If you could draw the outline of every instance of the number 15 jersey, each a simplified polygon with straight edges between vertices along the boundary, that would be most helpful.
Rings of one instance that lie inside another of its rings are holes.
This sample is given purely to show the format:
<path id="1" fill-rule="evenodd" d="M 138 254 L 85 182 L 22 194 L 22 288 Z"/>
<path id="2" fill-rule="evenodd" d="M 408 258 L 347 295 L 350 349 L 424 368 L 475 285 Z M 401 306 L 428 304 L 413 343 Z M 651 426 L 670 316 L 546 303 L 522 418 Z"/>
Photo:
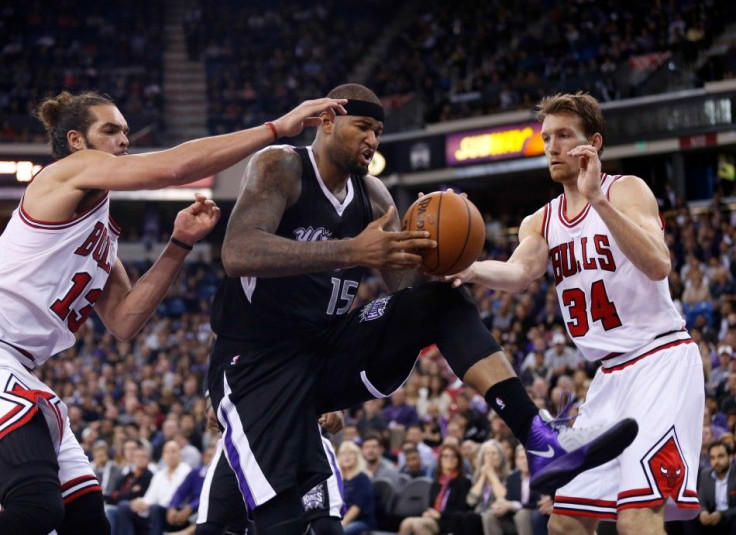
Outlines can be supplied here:
<path id="1" fill-rule="evenodd" d="M 350 310 L 362 279 L 367 269 L 358 265 L 326 272 L 308 273 L 283 277 L 224 277 L 212 305 L 211 320 L 213 331 L 219 336 L 233 340 L 265 341 L 282 340 L 289 336 L 298 337 L 317 332 Z M 357 236 L 374 218 L 364 178 L 351 175 L 346 184 L 346 196 L 341 202 L 327 189 L 319 173 L 311 147 L 298 147 L 293 149 L 300 157 L 302 165 L 301 193 L 297 201 L 285 210 L 275 234 L 293 241 L 317 241 L 347 239 Z"/>
<path id="2" fill-rule="evenodd" d="M 33 219 L 24 211 L 22 202 L 14 212 L 5 230 L 0 237 L 0 348 L 10 352 L 27 368 L 35 368 L 54 354 L 72 346 L 76 340 L 74 334 L 90 315 L 105 285 L 116 260 L 119 228 L 109 216 L 109 197 L 107 193 L 90 208 L 76 217 L 67 221 L 50 223 Z"/>
<path id="3" fill-rule="evenodd" d="M 586 359 L 592 361 L 631 352 L 644 347 L 658 337 L 684 328 L 684 321 L 671 300 L 667 280 L 653 281 L 633 265 L 620 249 L 601 217 L 588 203 L 580 214 L 569 220 L 566 215 L 566 199 L 564 193 L 544 206 L 543 234 L 548 244 L 550 260 L 559 301 L 568 333 Z M 611 185 L 620 177 L 603 174 L 601 180 L 603 193 L 608 196 Z"/>

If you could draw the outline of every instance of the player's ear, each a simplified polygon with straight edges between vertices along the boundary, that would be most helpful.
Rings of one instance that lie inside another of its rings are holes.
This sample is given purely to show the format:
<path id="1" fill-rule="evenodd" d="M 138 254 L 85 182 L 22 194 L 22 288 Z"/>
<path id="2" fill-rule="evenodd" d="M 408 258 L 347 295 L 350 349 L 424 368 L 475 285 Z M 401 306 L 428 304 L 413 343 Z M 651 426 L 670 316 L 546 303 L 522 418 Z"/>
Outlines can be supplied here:
<path id="1" fill-rule="evenodd" d="M 334 128 L 335 119 L 336 117 L 335 113 L 331 108 L 322 112 L 319 116 L 321 129 L 326 133 L 331 133 Z"/>
<path id="2" fill-rule="evenodd" d="M 85 139 L 83 135 L 79 131 L 75 130 L 69 130 L 67 133 L 67 140 L 69 147 L 72 151 L 78 151 L 87 148 Z"/>
<path id="3" fill-rule="evenodd" d="M 590 140 L 591 144 L 592 145 L 596 148 L 599 153 L 601 149 L 603 144 L 603 139 L 601 134 L 599 133 L 594 133 Z"/>

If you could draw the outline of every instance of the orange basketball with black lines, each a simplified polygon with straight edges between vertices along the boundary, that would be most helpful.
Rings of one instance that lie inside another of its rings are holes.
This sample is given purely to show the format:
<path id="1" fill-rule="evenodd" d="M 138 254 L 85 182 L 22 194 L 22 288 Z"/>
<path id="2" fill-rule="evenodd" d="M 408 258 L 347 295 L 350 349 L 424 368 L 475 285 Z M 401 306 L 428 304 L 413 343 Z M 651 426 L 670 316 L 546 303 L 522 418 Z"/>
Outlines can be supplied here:
<path id="1" fill-rule="evenodd" d="M 437 191 L 419 198 L 409 207 L 403 219 L 402 230 L 424 230 L 430 233 L 429 238 L 437 241 L 437 248 L 421 251 L 423 259 L 422 267 L 427 273 L 438 276 L 451 275 L 462 271 L 471 265 L 480 256 L 485 240 L 485 224 L 477 207 L 465 197 L 450 191 Z"/>

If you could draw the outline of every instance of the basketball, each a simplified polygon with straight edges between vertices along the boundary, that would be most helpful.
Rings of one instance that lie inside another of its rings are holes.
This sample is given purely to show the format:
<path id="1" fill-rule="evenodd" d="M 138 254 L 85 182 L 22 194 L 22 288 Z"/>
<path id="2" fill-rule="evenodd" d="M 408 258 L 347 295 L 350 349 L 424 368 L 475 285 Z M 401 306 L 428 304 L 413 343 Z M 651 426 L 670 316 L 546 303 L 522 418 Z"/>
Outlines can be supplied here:
<path id="1" fill-rule="evenodd" d="M 403 230 L 424 230 L 430 233 L 429 238 L 438 242 L 435 249 L 422 251 L 423 260 L 422 265 L 423 270 L 430 274 L 440 276 L 451 275 L 462 271 L 472 264 L 481 253 L 485 239 L 485 227 L 483 219 L 477 207 L 465 197 L 450 191 L 434 192 L 417 199 L 409 208 L 404 216 L 402 226 Z"/>

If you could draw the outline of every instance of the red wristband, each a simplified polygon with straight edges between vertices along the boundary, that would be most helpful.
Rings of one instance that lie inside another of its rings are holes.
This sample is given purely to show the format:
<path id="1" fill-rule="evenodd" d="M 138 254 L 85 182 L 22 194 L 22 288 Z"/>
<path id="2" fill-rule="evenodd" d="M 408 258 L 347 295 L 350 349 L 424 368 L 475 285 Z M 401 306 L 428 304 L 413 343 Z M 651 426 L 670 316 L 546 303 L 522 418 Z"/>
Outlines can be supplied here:
<path id="1" fill-rule="evenodd" d="M 274 141 L 278 139 L 279 137 L 277 130 L 275 126 L 272 122 L 265 122 L 264 125 L 268 127 L 271 131 L 274 137 Z"/>

